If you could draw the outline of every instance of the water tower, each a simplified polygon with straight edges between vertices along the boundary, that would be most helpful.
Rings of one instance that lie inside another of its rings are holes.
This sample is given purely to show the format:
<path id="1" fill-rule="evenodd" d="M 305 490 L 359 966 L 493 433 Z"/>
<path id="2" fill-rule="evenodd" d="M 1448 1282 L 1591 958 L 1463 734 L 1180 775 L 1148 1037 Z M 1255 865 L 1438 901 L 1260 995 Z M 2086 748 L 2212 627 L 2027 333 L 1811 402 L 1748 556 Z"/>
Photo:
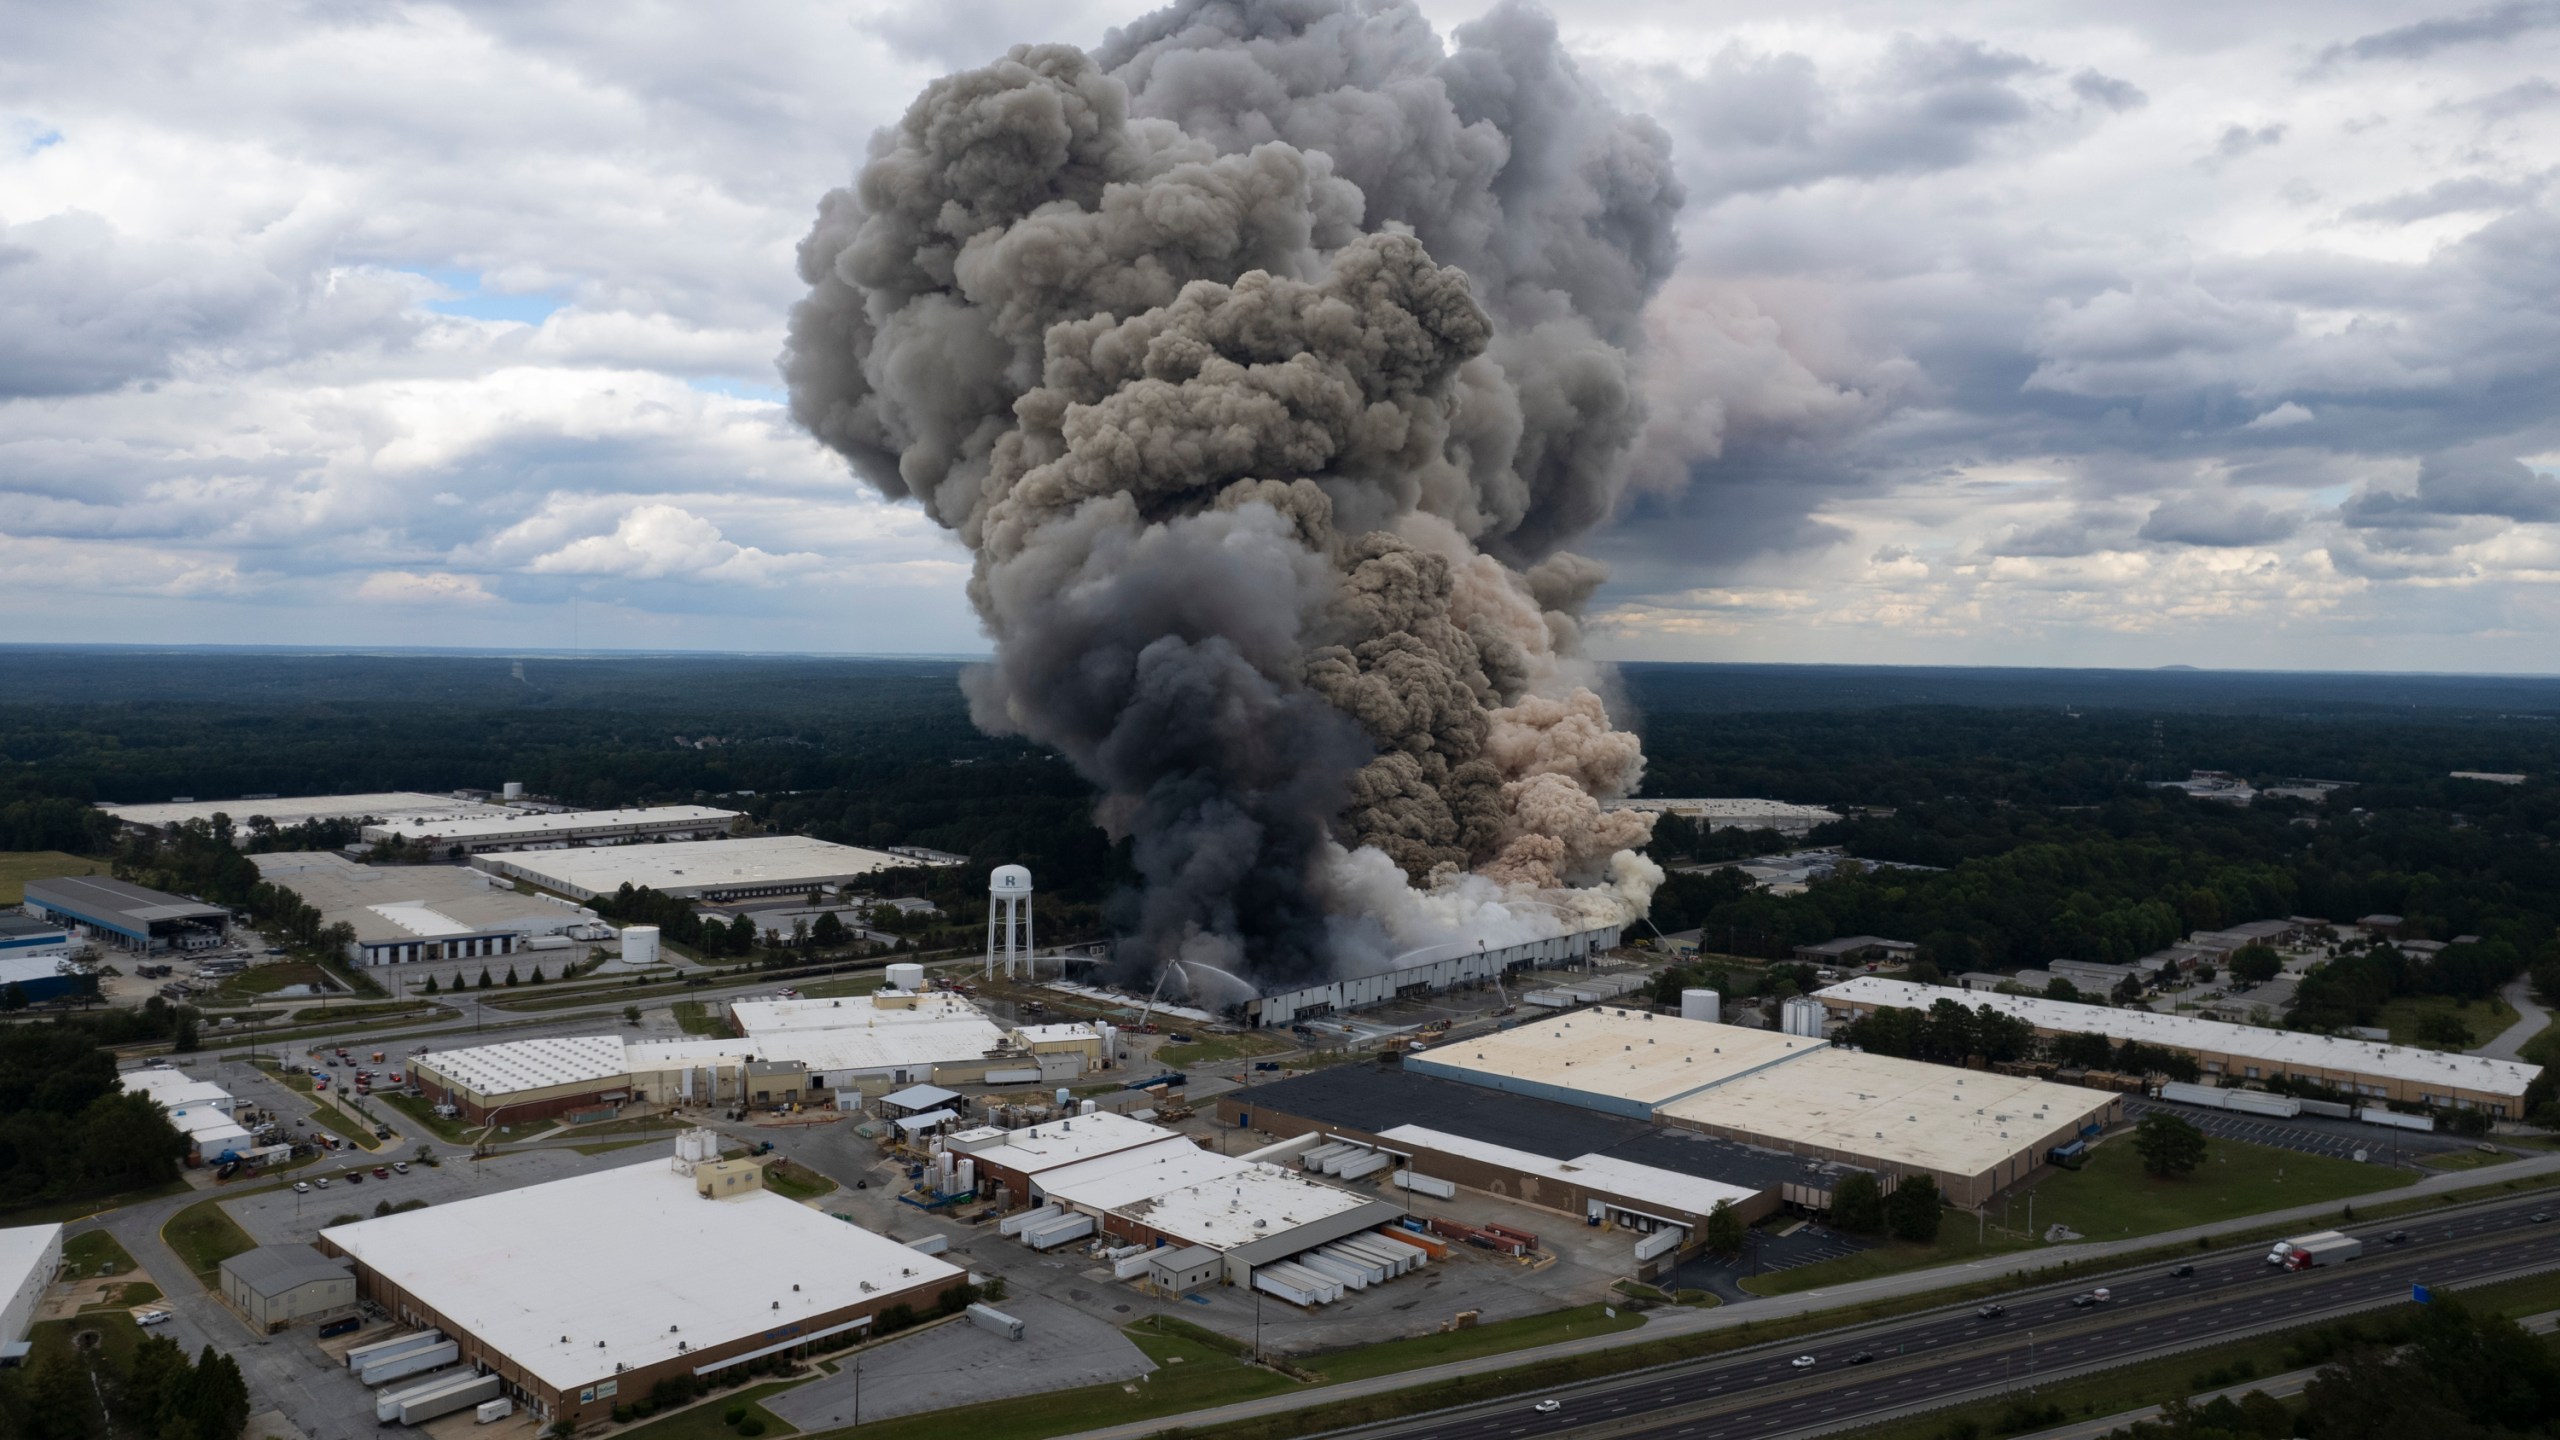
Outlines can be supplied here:
<path id="1" fill-rule="evenodd" d="M 991 874 L 986 975 L 992 979 L 1001 952 L 1004 974 L 1009 978 L 1016 975 L 1017 955 L 1024 971 L 1030 971 L 1033 953 L 1032 876 L 1028 869 L 1017 864 L 997 867 Z"/>

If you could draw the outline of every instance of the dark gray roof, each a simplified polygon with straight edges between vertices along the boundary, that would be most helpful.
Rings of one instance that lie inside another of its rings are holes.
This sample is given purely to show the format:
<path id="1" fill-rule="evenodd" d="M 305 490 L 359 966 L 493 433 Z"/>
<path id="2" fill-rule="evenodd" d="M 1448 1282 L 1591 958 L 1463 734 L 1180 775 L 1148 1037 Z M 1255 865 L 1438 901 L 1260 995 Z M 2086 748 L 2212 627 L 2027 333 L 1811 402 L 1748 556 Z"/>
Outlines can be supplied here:
<path id="1" fill-rule="evenodd" d="M 52 935 L 63 933 L 63 926 L 56 922 L 36 920 L 22 914 L 13 912 L 0 912 L 0 938 L 15 936 Z"/>
<path id="2" fill-rule="evenodd" d="M 305 1247 L 257 1248 L 222 1260 L 220 1268 L 226 1276 L 233 1276 L 259 1294 L 272 1296 L 311 1282 L 351 1277 L 351 1263 L 343 1259 L 331 1259 Z"/>
<path id="3" fill-rule="evenodd" d="M 94 916 L 120 918 L 129 923 L 147 923 L 154 920 L 228 918 L 226 910 L 103 876 L 80 876 L 26 881 L 24 889 L 27 899 Z"/>
<path id="4" fill-rule="evenodd" d="M 1504 1093 L 1452 1080 L 1373 1065 L 1339 1065 L 1232 1093 L 1235 1102 L 1373 1134 L 1410 1124 L 1563 1160 L 1596 1153 L 1677 1173 L 1765 1190 L 1816 1173 L 1806 1158 L 1554 1102 Z"/>

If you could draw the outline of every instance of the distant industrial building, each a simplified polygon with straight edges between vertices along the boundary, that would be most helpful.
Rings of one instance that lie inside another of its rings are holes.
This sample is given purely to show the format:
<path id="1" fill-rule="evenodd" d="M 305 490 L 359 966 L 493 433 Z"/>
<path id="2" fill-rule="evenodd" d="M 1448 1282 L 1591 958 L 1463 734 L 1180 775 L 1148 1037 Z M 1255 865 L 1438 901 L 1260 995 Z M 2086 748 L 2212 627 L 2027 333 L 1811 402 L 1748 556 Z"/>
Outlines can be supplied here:
<path id="1" fill-rule="evenodd" d="M 284 1147 L 261 1146 L 240 1118 L 241 1102 L 216 1082 L 193 1079 L 174 1067 L 125 1071 L 119 1077 L 123 1090 L 147 1095 L 160 1105 L 173 1127 L 188 1139 L 190 1164 L 218 1164 L 237 1159 L 258 1162 L 279 1158 Z"/>
<path id="2" fill-rule="evenodd" d="M 257 1248 L 222 1260 L 219 1270 L 219 1294 L 254 1327 L 269 1334 L 299 1322 L 319 1322 L 354 1313 L 357 1307 L 356 1281 L 350 1263 L 296 1245 Z"/>
<path id="3" fill-rule="evenodd" d="M 740 812 L 695 805 L 675 805 L 659 807 L 552 813 L 510 811 L 494 816 L 460 817 L 369 825 L 362 830 L 362 839 L 379 844 L 396 838 L 425 842 L 439 851 L 458 849 L 467 854 L 530 849 L 558 849 L 715 838 L 725 834 Z"/>
<path id="4" fill-rule="evenodd" d="M 589 1425 L 673 1376 L 712 1378 L 750 1361 L 853 1341 L 891 1307 L 928 1315 L 967 1275 L 960 1268 L 763 1189 L 755 1165 L 719 1161 L 716 1135 L 698 1130 L 678 1138 L 675 1156 L 326 1229 L 319 1248 L 351 1259 L 359 1294 L 404 1325 L 439 1330 L 456 1345 L 456 1362 L 498 1375 L 504 1391 L 543 1425 Z"/>
<path id="5" fill-rule="evenodd" d="M 1005 1031 L 956 994 L 883 992 L 874 995 L 790 1000 L 739 1000 L 729 1006 L 730 1019 L 751 1042 L 749 1048 L 762 1059 L 796 1063 L 808 1073 L 811 1092 L 848 1091 L 867 1081 L 891 1084 L 1036 1083 L 1046 1078 L 1036 1057 L 1008 1044 Z"/>
<path id="6" fill-rule="evenodd" d="M 0 1361 L 17 1364 L 26 1354 L 26 1342 L 43 1296 L 61 1267 L 64 1227 L 56 1223 L 0 1229 Z"/>
<path id="7" fill-rule="evenodd" d="M 604 927 L 594 912 L 543 897 L 527 896 L 475 869 L 442 865 L 369 866 L 326 852 L 274 852 L 252 855 L 263 879 L 289 890 L 321 912 L 323 926 L 344 922 L 356 931 L 347 958 L 361 965 L 500 958 L 519 953 L 531 938 Z"/>
<path id="8" fill-rule="evenodd" d="M 766 836 L 732 839 L 494 853 L 473 857 L 473 866 L 581 901 L 615 893 L 625 883 L 675 897 L 715 903 L 778 896 L 793 896 L 844 888 L 880 871 L 916 863 L 887 853 L 796 836 Z"/>
<path id="9" fill-rule="evenodd" d="M 2451 778 L 2508 786 L 2522 786 L 2528 778 L 2527 774 L 2508 772 L 2450 771 Z"/>
<path id="10" fill-rule="evenodd" d="M 1865 963 L 1906 963 L 1916 958 L 1918 947 L 1912 942 L 1867 935 L 1857 935 L 1794 946 L 1794 959 L 1819 965 L 1839 965 Z"/>
<path id="11" fill-rule="evenodd" d="M 157 804 L 101 804 L 97 808 L 130 826 L 151 831 L 189 822 L 211 823 L 216 815 L 228 816 L 237 832 L 246 832 L 254 819 L 264 818 L 282 829 L 317 820 L 376 821 L 414 833 L 421 825 L 470 817 L 501 817 L 517 813 L 507 807 L 459 797 L 416 792 L 382 792 L 362 794 L 300 797 L 260 796 L 218 801 L 178 800 Z"/>
<path id="12" fill-rule="evenodd" d="M 1926 1009 L 1942 999 L 2023 1019 L 2043 1036 L 2091 1033 L 2119 1041 L 2135 1041 L 2192 1056 L 2206 1076 L 2233 1082 L 2282 1078 L 2314 1082 L 2354 1096 L 2451 1108 L 2474 1107 L 2505 1118 L 2521 1115 L 2525 1091 L 2541 1068 L 2533 1064 L 2230 1023 L 2140 1009 L 2121 1009 L 2041 998 L 1942 988 L 1862 976 L 1815 993 L 1837 1023 L 1887 1008 Z"/>
<path id="13" fill-rule="evenodd" d="M 72 933 L 67 925 L 57 921 L 34 918 L 25 914 L 0 912 L 0 960 L 62 958 L 69 956 L 72 946 Z"/>
<path id="14" fill-rule="evenodd" d="M 2258 793 L 2245 778 L 2232 773 L 2214 770 L 2195 770 L 2187 780 L 2150 782 L 2150 788 L 2176 791 L 2194 798 L 2243 807 L 2251 805 Z"/>
<path id="15" fill-rule="evenodd" d="M 613 1036 L 579 1036 L 523 1040 L 432 1052 L 411 1058 L 409 1070 L 414 1084 L 433 1105 L 448 1106 L 472 1123 L 524 1122 L 610 1107 L 630 1098 L 631 1078 L 622 1040 Z"/>
<path id="16" fill-rule="evenodd" d="M 0 992 L 14 987 L 19 998 L 30 1006 L 78 999 L 95 993 L 96 979 L 59 955 L 0 955 Z"/>
<path id="17" fill-rule="evenodd" d="M 1765 799 L 1739 798 L 1639 798 L 1603 801 L 1603 809 L 1640 811 L 1678 816 L 1704 824 L 1710 829 L 1774 830 L 1782 834 L 1800 836 L 1821 825 L 1837 822 L 1844 818 L 1839 812 L 1826 808 Z"/>
<path id="18" fill-rule="evenodd" d="M 1400 997 L 1489 984 L 1520 972 L 1584 964 L 1620 944 L 1621 928 L 1613 925 L 1494 945 L 1482 940 L 1462 940 L 1406 952 L 1389 970 L 1271 992 L 1245 1001 L 1239 1006 L 1246 1023 L 1259 1027 L 1278 1026 L 1391 1001 Z M 1223 1004 L 1225 996 L 1193 996 L 1202 1003 Z"/>
<path id="19" fill-rule="evenodd" d="M 1890 1189 L 1905 1173 L 1928 1172 L 1953 1203 L 1971 1207 L 2036 1170 L 2050 1149 L 2122 1119 L 2122 1097 L 2104 1092 L 1837 1050 L 1817 1036 L 1764 1031 L 1605 1007 L 1408 1054 L 1403 1065 L 1414 1073 L 1709 1135 L 1750 1146 L 1875 1171 Z"/>
<path id="20" fill-rule="evenodd" d="M 117 949 L 145 954 L 215 948 L 226 941 L 232 917 L 227 910 L 103 876 L 85 876 L 26 881 L 23 908 L 33 918 L 53 920 L 70 928 L 75 935 Z"/>

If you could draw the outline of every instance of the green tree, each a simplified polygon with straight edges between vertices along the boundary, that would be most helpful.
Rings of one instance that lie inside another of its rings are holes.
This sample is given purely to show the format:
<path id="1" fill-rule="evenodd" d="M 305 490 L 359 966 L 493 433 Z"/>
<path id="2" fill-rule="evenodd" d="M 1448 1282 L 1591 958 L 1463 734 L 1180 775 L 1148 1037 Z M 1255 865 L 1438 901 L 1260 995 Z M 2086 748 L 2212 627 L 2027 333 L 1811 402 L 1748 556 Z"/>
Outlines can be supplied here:
<path id="1" fill-rule="evenodd" d="M 199 1047 L 198 1021 L 192 1009 L 182 1010 L 177 1020 L 171 1043 L 173 1053 L 186 1054 L 195 1052 Z"/>
<path id="2" fill-rule="evenodd" d="M 2136 1127 L 2132 1142 L 2146 1173 L 2165 1179 L 2180 1178 L 2192 1173 L 2206 1158 L 2209 1143 L 2204 1133 L 2187 1120 L 2165 1111 L 2155 1110 L 2146 1113 Z"/>
<path id="3" fill-rule="evenodd" d="M 431 974 L 426 977 L 419 993 L 427 995 L 432 995 L 438 993 L 438 983 L 435 977 Z"/>
<path id="4" fill-rule="evenodd" d="M 492 987 L 493 981 L 491 974 L 485 964 L 478 975 L 477 988 L 484 990 Z"/>
<path id="5" fill-rule="evenodd" d="M 30 1003 L 23 987 L 18 982 L 12 981 L 0 986 L 0 1012 L 14 1013 L 27 1009 Z"/>
<path id="6" fill-rule="evenodd" d="M 751 954 L 758 942 L 758 929 L 752 918 L 744 913 L 734 917 L 729 925 L 729 943 L 733 951 L 741 955 Z"/>
<path id="7" fill-rule="evenodd" d="M 507 987 L 514 987 L 520 984 L 520 978 L 512 963 L 503 976 L 502 984 Z"/>
<path id="8" fill-rule="evenodd" d="M 455 992 L 462 992 L 468 988 L 464 977 L 460 971 L 456 971 L 448 987 Z"/>
<path id="9" fill-rule="evenodd" d="M 625 1006 L 622 1013 L 627 1025 L 637 1026 L 641 1019 L 641 1011 L 639 1006 L 635 1004 Z"/>
<path id="10" fill-rule="evenodd" d="M 1728 1258 L 1739 1254 L 1744 1246 L 1745 1226 L 1729 1201 L 1718 1200 L 1709 1215 L 1705 1227 L 1706 1248 L 1715 1255 Z"/>
<path id="11" fill-rule="evenodd" d="M 2459 1015 L 2440 1010 L 2426 1012 L 2419 1017 L 2415 1027 L 2416 1038 L 2422 1044 L 2445 1049 L 2464 1050 L 2471 1046 L 2472 1040 L 2469 1028 Z"/>
<path id="12" fill-rule="evenodd" d="M 537 985 L 545 983 L 547 978 L 541 965 L 537 962 L 534 966 L 529 976 L 528 983 Z"/>
<path id="13" fill-rule="evenodd" d="M 1831 1221 L 1836 1228 L 1851 1234 L 1877 1234 L 1885 1228 L 1885 1196 L 1874 1174 L 1861 1171 L 1847 1176 L 1837 1183 L 1832 1192 Z"/>
<path id="14" fill-rule="evenodd" d="M 2079 988 L 2066 978 L 2057 976 L 2049 982 L 2044 992 L 2045 997 L 2057 1000 L 2076 1002 L 2083 998 Z"/>
<path id="15" fill-rule="evenodd" d="M 1887 1228 L 1895 1238 L 1918 1244 L 1932 1244 L 1938 1236 L 1943 1216 L 1942 1198 L 1933 1178 L 1924 1174 L 1910 1173 L 1905 1175 L 1895 1189 L 1885 1200 Z"/>
<path id="16" fill-rule="evenodd" d="M 2237 979 L 2253 983 L 2262 983 L 2274 979 L 2282 970 L 2282 957 L 2272 948 L 2263 944 L 2253 943 L 2242 947 L 2230 957 L 2229 965 L 2233 976 Z"/>
<path id="17" fill-rule="evenodd" d="M 820 915 L 811 930 L 810 935 L 813 942 L 822 947 L 832 947 L 842 943 L 847 935 L 841 920 L 834 911 L 828 910 Z"/>
<path id="18" fill-rule="evenodd" d="M 49 1349 L 25 1372 L 24 1393 L 28 1407 L 28 1440 L 83 1440 L 104 1433 L 103 1417 L 98 1414 L 95 1391 L 81 1361 L 65 1349 Z"/>

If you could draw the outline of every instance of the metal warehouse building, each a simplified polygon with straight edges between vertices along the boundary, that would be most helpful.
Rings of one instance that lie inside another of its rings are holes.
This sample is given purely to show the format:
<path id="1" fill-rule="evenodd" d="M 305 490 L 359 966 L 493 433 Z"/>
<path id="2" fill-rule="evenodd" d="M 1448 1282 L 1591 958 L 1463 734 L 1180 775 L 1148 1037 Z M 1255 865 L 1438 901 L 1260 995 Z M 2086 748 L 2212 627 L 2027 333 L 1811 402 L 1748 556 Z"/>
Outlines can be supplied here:
<path id="1" fill-rule="evenodd" d="M 232 916 L 223 908 L 148 889 L 102 875 L 27 881 L 24 887 L 24 907 L 31 916 L 63 922 L 77 933 L 118 949 L 150 954 L 166 951 L 215 948 L 224 942 Z"/>
<path id="2" fill-rule="evenodd" d="M 760 1171 L 715 1161 L 717 1137 L 698 1130 L 678 1139 L 674 1156 L 322 1231 L 321 1249 L 351 1259 L 359 1293 L 407 1326 L 438 1329 L 458 1344 L 459 1362 L 499 1376 L 505 1390 L 544 1424 L 588 1425 L 675 1375 L 709 1377 L 758 1358 L 857 1338 L 883 1310 L 901 1306 L 929 1315 L 946 1292 L 966 1282 L 964 1270 L 753 1184 Z"/>
<path id="3" fill-rule="evenodd" d="M 521 1122 L 599 1108 L 629 1098 L 632 1082 L 623 1042 L 616 1036 L 582 1036 L 514 1041 L 417 1055 L 410 1062 L 410 1073 L 419 1090 L 435 1105 L 450 1105 L 474 1123 Z"/>
<path id="4" fill-rule="evenodd" d="M 1274 1026 L 1391 1001 L 1402 996 L 1435 992 L 1470 984 L 1480 985 L 1519 971 L 1570 966 L 1618 946 L 1621 928 L 1608 926 L 1493 946 L 1482 940 L 1465 940 L 1414 950 L 1398 957 L 1394 968 L 1374 974 L 1334 980 L 1258 996 L 1242 1006 L 1248 1023 L 1255 1026 Z"/>
<path id="5" fill-rule="evenodd" d="M 220 1263 L 219 1292 L 252 1326 L 271 1334 L 297 1322 L 330 1319 L 355 1311 L 357 1300 L 356 1280 L 349 1263 L 298 1246 L 262 1247 L 226 1258 Z"/>
<path id="6" fill-rule="evenodd" d="M 71 936 L 68 926 L 55 922 L 35 919 L 23 914 L 0 912 L 0 959 L 62 957 L 70 952 Z"/>
<path id="7" fill-rule="evenodd" d="M 301 797 L 256 797 L 214 801 L 181 800 L 156 804 L 101 804 L 97 808 L 128 825 L 148 830 L 191 822 L 210 823 L 217 814 L 227 816 L 238 830 L 246 830 L 253 819 L 264 818 L 283 829 L 315 820 L 378 820 L 403 827 L 412 834 L 424 823 L 467 817 L 495 817 L 519 813 L 499 805 L 422 792 L 382 792 L 378 793 Z"/>
<path id="8" fill-rule="evenodd" d="M 24 1342 L 31 1328 L 44 1293 L 61 1267 L 64 1229 L 58 1222 L 38 1225 L 0 1229 L 0 1354 L 6 1354 Z"/>
<path id="9" fill-rule="evenodd" d="M 1848 1021 L 1882 1008 L 1927 1009 L 1942 999 L 2023 1019 L 2043 1036 L 2088 1033 L 2180 1051 L 2196 1059 L 2206 1077 L 2237 1082 L 2285 1077 L 2313 1081 L 2356 1096 L 2453 1108 L 2472 1106 L 2509 1119 L 2522 1114 L 2524 1093 L 2540 1070 L 2538 1065 L 2172 1015 L 2032 997 L 1952 989 L 1861 976 L 1815 993 L 1835 1021 Z"/>
<path id="10" fill-rule="evenodd" d="M 845 886 L 877 872 L 919 863 L 880 851 L 851 847 L 799 836 L 765 836 L 734 839 L 502 852 L 474 857 L 472 865 L 582 901 L 613 893 L 626 883 L 674 897 L 715 902 L 804 894 Z"/>
<path id="11" fill-rule="evenodd" d="M 377 843 L 397 838 L 423 840 L 439 850 L 457 847 L 467 854 L 526 849 L 616 845 L 648 841 L 680 841 L 723 836 L 740 812 L 694 805 L 555 813 L 510 811 L 491 816 L 464 816 L 367 825 L 361 838 Z"/>
<path id="12" fill-rule="evenodd" d="M 15 987 L 27 1004 L 42 1004 L 54 1001 L 73 999 L 93 993 L 94 977 L 79 970 L 59 955 L 12 955 L 0 951 L 0 988 Z"/>
<path id="13" fill-rule="evenodd" d="M 1905 1172 L 1928 1172 L 1953 1203 L 1970 1207 L 2034 1171 L 2052 1146 L 2121 1120 L 2122 1098 L 2106 1092 L 1839 1050 L 1822 1040 L 1601 1006 L 1481 1038 L 1459 1040 L 1408 1055 L 1404 1066 L 1413 1072 L 1875 1171 L 1890 1189 Z"/>
<path id="14" fill-rule="evenodd" d="M 251 856 L 263 878 L 289 890 L 320 911 L 324 925 L 346 922 L 355 932 L 348 959 L 363 965 L 499 958 L 518 954 L 529 939 L 601 924 L 593 912 L 552 899 L 524 895 L 476 870 L 447 865 L 365 866 L 338 855 L 318 852 L 272 852 Z"/>

